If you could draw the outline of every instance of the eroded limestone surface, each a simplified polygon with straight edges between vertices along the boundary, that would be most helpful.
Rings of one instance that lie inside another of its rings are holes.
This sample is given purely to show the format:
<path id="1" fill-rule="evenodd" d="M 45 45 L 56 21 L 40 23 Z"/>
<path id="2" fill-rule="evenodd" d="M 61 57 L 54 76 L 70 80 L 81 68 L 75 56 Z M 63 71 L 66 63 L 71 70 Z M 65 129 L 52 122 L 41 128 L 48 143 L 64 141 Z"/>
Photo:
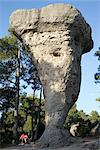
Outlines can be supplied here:
<path id="1" fill-rule="evenodd" d="M 67 131 L 63 129 L 63 124 L 66 118 L 68 112 L 77 99 L 79 94 L 80 89 L 81 77 L 81 67 L 80 63 L 82 54 L 90 51 L 93 46 L 93 42 L 91 38 L 91 29 L 84 19 L 81 14 L 77 9 L 70 5 L 64 4 L 53 4 L 40 9 L 24 10 L 18 10 L 13 13 L 10 18 L 10 27 L 13 32 L 23 43 L 27 48 L 29 48 L 32 54 L 34 62 L 37 68 L 40 79 L 43 86 L 44 92 L 44 96 L 46 100 L 45 106 L 46 112 L 45 118 L 46 126 L 44 133 L 38 142 L 40 146 L 41 145 L 47 147 L 51 146 L 52 147 L 57 147 L 62 146 L 71 142 L 70 135 Z"/>

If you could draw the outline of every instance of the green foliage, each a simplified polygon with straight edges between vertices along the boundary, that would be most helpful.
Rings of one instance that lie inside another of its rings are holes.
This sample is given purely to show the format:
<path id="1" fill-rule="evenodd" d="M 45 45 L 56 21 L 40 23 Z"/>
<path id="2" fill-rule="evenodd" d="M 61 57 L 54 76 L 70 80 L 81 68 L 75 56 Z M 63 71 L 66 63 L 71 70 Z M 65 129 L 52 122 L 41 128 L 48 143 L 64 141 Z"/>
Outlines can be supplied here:
<path id="1" fill-rule="evenodd" d="M 99 61 L 100 59 L 100 48 L 99 46 L 99 50 L 96 51 L 95 56 L 97 56 Z"/>
<path id="2" fill-rule="evenodd" d="M 15 101 L 14 103 L 15 99 L 15 92 L 16 92 L 13 88 L 9 87 L 4 87 L 6 88 L 1 88 L 0 91 L 0 111 L 5 112 L 6 110 L 6 112 L 10 109 L 15 107 Z"/>
<path id="3" fill-rule="evenodd" d="M 86 114 L 83 112 L 83 110 L 78 111 L 77 108 L 76 104 L 74 104 L 72 108 L 70 110 L 68 114 L 67 120 L 71 122 L 74 122 L 75 123 L 79 121 L 80 119 L 81 118 L 86 120 L 87 118 Z"/>
<path id="4" fill-rule="evenodd" d="M 100 102 L 100 97 L 95 100 L 98 102 Z M 99 105 L 99 107 L 100 107 L 100 106 Z"/>
<path id="5" fill-rule="evenodd" d="M 17 114 L 17 117 L 13 116 L 14 117 L 12 120 L 12 116 L 8 113 L 12 108 L 12 112 L 15 116 L 15 110 L 17 110 L 19 102 L 19 84 L 18 80 L 22 81 L 23 79 L 26 83 L 26 85 L 22 85 L 22 87 L 20 87 L 21 91 L 21 95 L 23 89 L 27 88 L 27 87 L 30 83 L 32 87 L 35 91 L 36 90 L 40 88 L 40 83 L 39 78 L 35 77 L 37 76 L 37 71 L 35 67 L 32 63 L 32 61 L 29 53 L 24 52 L 23 49 L 22 45 L 19 42 L 13 35 L 9 35 L 11 36 L 5 36 L 4 38 L 0 39 L 0 111 L 2 111 L 2 128 L 5 129 L 5 133 L 6 131 L 6 127 L 10 129 L 12 126 L 12 125 L 16 124 L 16 126 L 15 128 L 19 126 L 19 128 L 23 128 L 24 125 L 27 120 L 28 115 L 30 115 L 30 117 L 33 113 L 32 112 L 33 110 L 31 105 L 32 105 L 33 98 L 23 96 L 25 97 L 22 98 L 21 96 L 19 110 L 19 114 Z M 19 79 L 17 78 L 17 74 L 16 73 L 18 70 L 19 68 L 20 72 Z M 18 54 L 19 50 L 21 54 L 20 61 L 18 55 Z M 39 111 L 38 108 L 40 106 L 35 106 L 37 107 L 37 111 Z M 34 108 L 34 112 L 36 112 L 36 108 Z M 19 120 L 19 121 L 16 120 L 20 119 Z M 11 122 L 11 124 L 8 123 Z M 17 92 L 17 96 L 16 94 Z M 9 124 L 9 128 L 8 126 Z"/>
<path id="6" fill-rule="evenodd" d="M 7 144 L 12 144 L 13 138 L 13 132 L 12 131 L 8 131 L 4 132 L 5 131 L 0 131 L 0 146 L 1 148 L 7 146 Z"/>
<path id="7" fill-rule="evenodd" d="M 68 114 L 68 118 L 67 116 L 66 120 L 64 124 L 64 127 L 70 129 L 70 125 L 73 123 L 75 123 L 79 121 L 79 117 L 77 107 L 76 109 L 76 104 L 74 104 L 72 108 L 70 110 Z"/>
<path id="8" fill-rule="evenodd" d="M 13 127 L 14 119 L 14 115 L 13 111 L 8 111 L 8 113 L 7 111 L 4 119 L 6 126 L 7 127 L 12 128 Z"/>
<path id="9" fill-rule="evenodd" d="M 19 125 L 18 131 L 21 132 L 30 132 L 32 129 L 32 111 L 33 113 L 33 120 L 37 119 L 36 118 L 36 113 L 38 118 L 39 106 L 39 99 L 35 97 L 34 98 L 34 110 L 32 109 L 32 105 L 31 105 L 33 100 L 32 96 L 28 96 L 28 97 L 24 95 L 20 97 L 19 113 L 19 118 L 18 127 Z M 2 113 L 1 120 L 1 126 L 2 136 L 2 140 L 1 144 L 3 145 L 5 141 L 3 138 L 4 138 L 3 133 L 5 136 L 6 131 L 13 131 L 14 123 L 15 116 L 14 115 L 14 108 L 12 109 L 8 110 L 10 111 L 6 110 L 8 111 Z M 42 100 L 41 114 L 41 122 L 45 121 L 44 120 L 44 112 L 42 112 L 42 110 L 44 111 L 44 100 Z M 37 126 L 36 122 L 33 122 L 33 128 L 35 128 L 35 131 Z M 11 143 L 11 141 L 8 142 Z M 39 132 L 41 132 L 40 130 Z M 11 138 L 12 140 L 12 137 Z"/>
<path id="10" fill-rule="evenodd" d="M 87 116 L 86 114 L 83 110 L 79 110 L 81 111 L 78 111 L 79 118 L 81 118 L 85 120 L 89 119 L 88 118 L 88 114 Z"/>
<path id="11" fill-rule="evenodd" d="M 100 64 L 98 68 L 98 73 L 95 73 L 94 77 L 95 75 L 95 83 L 100 83 Z M 99 46 L 99 50 L 96 51 L 95 56 L 97 56 L 99 61 L 100 61 L 100 48 Z M 100 98 L 97 98 L 96 101 L 100 102 Z"/>
<path id="12" fill-rule="evenodd" d="M 90 130 L 89 126 L 85 124 L 83 124 L 78 128 L 78 132 L 79 136 L 84 137 L 87 135 Z"/>
<path id="13" fill-rule="evenodd" d="M 98 123 L 99 121 L 100 123 L 100 116 L 97 111 L 92 111 L 90 115 L 88 115 L 82 110 L 78 111 L 75 103 L 71 109 L 68 114 L 68 116 L 65 122 L 64 127 L 68 129 L 69 131 L 71 127 L 73 124 L 79 124 L 79 126 L 77 128 L 77 136 L 84 137 L 88 135 L 89 135 L 90 130 L 91 132 L 91 127 L 92 127 Z M 92 125 L 93 121 L 95 124 Z"/>
<path id="14" fill-rule="evenodd" d="M 100 98 L 97 98 L 96 101 L 100 102 Z"/>
<path id="15" fill-rule="evenodd" d="M 76 104 L 74 104 L 72 108 L 70 110 L 68 114 L 70 118 L 71 117 L 74 116 L 78 111 L 77 112 Z"/>
<path id="16" fill-rule="evenodd" d="M 17 49 L 19 48 L 18 43 L 18 41 L 15 36 L 13 36 L 9 35 L 11 36 L 6 36 L 1 39 L 0 40 L 0 60 L 3 60 L 8 59 L 12 57 L 16 57 L 17 53 Z"/>
<path id="17" fill-rule="evenodd" d="M 3 87 L 11 84 L 14 84 L 14 78 L 15 74 L 14 76 L 15 70 L 15 68 L 16 62 L 11 60 L 12 61 L 8 60 L 6 61 L 0 61 L 0 83 Z"/>
<path id="18" fill-rule="evenodd" d="M 100 81 L 100 66 L 99 64 L 98 70 L 97 74 L 96 72 L 94 76 L 96 81 L 94 82 L 96 83 L 100 83 L 99 79 Z M 99 50 L 96 51 L 95 56 L 98 57 L 99 62 L 100 60 L 100 48 L 99 46 Z"/>
<path id="19" fill-rule="evenodd" d="M 31 123 L 32 119 L 31 121 L 31 116 L 28 116 L 26 121 L 23 127 L 23 129 L 26 133 L 27 132 L 31 131 Z"/>
<path id="20" fill-rule="evenodd" d="M 100 116 L 97 111 L 92 111 L 90 114 L 89 119 L 95 121 L 100 121 Z"/>

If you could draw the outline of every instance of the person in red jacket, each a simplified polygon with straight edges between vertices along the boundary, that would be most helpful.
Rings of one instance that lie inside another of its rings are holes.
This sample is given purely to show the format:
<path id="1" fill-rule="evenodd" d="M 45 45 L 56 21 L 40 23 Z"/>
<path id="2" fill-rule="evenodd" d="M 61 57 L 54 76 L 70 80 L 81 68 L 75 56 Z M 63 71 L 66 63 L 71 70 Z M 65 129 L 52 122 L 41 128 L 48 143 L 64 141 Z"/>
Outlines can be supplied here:
<path id="1" fill-rule="evenodd" d="M 26 134 L 24 134 L 24 142 L 27 143 L 28 141 L 28 135 Z"/>
<path id="2" fill-rule="evenodd" d="M 21 145 L 23 145 L 27 143 L 28 139 L 28 135 L 23 133 L 23 135 L 22 133 L 19 139 Z"/>

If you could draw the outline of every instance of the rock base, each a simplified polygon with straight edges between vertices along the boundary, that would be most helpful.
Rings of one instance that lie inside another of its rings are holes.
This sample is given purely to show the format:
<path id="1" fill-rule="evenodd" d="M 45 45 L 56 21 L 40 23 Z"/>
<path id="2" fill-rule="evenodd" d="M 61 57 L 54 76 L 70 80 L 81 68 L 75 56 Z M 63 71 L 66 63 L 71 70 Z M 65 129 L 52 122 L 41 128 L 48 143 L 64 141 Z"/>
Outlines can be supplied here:
<path id="1" fill-rule="evenodd" d="M 0 150 L 100 150 L 100 138 L 82 138 L 84 139 L 77 138 L 77 142 L 73 143 L 69 146 L 63 146 L 59 148 L 48 148 L 50 147 L 46 148 L 38 148 L 40 147 L 36 148 L 36 144 L 33 144 L 33 143 L 22 146 L 16 146 L 5 148 L 1 148 Z M 76 141 L 76 138 L 75 139 Z"/>
<path id="2" fill-rule="evenodd" d="M 77 139 L 77 142 L 72 143 L 72 144 L 68 146 L 68 144 L 66 147 L 66 145 L 59 148 L 36 148 L 36 146 L 34 144 L 33 147 L 35 147 L 33 150 L 100 150 L 100 138 L 91 138 L 93 139 L 89 138 L 85 138 L 81 139 L 82 138 L 75 138 L 75 142 L 76 140 Z"/>
<path id="3" fill-rule="evenodd" d="M 37 142 L 35 146 L 39 148 L 45 148 L 50 147 L 57 148 L 62 147 L 66 145 L 66 146 L 70 145 L 75 142 L 75 138 L 72 137 L 66 129 L 54 127 L 55 126 L 50 126 L 52 127 L 47 127 L 42 136 Z"/>

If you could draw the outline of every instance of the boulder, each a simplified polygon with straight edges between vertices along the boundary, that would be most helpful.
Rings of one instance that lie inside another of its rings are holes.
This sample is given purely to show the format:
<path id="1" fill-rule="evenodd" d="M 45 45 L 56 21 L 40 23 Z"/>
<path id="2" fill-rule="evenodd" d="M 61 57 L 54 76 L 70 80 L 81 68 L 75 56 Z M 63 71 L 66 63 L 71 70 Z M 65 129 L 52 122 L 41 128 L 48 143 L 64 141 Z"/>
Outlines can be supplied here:
<path id="1" fill-rule="evenodd" d="M 78 131 L 79 123 L 71 125 L 70 132 L 72 135 L 73 136 L 77 136 Z"/>
<path id="2" fill-rule="evenodd" d="M 92 128 L 89 135 L 92 136 L 96 137 L 97 135 L 99 138 L 100 134 L 100 123 L 97 124 L 97 125 Z"/>

